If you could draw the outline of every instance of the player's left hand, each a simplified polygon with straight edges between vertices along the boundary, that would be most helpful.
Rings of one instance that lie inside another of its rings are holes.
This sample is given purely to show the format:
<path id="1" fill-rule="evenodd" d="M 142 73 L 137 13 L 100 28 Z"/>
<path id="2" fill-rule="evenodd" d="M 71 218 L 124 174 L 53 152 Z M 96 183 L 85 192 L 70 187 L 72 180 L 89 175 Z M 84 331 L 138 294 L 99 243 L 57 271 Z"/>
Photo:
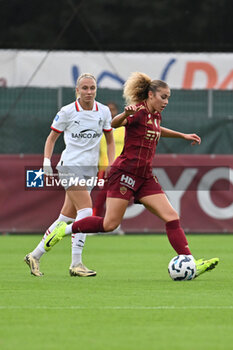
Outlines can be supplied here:
<path id="1" fill-rule="evenodd" d="M 187 140 L 194 141 L 190 144 L 193 145 L 199 144 L 201 143 L 201 139 L 198 135 L 194 134 L 185 134 L 185 137 L 183 137 Z"/>

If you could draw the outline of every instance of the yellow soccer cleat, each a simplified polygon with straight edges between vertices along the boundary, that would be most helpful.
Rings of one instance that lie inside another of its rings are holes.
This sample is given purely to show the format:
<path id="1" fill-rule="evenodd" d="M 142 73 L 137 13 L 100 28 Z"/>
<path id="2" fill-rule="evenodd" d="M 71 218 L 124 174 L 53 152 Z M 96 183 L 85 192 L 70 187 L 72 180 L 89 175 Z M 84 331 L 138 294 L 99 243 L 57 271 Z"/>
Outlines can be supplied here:
<path id="1" fill-rule="evenodd" d="M 67 224 L 67 223 L 60 221 L 62 222 L 58 222 L 58 223 L 53 231 L 49 234 L 45 240 L 44 244 L 44 248 L 47 252 L 51 250 L 51 248 L 61 240 L 65 235 L 65 231 Z"/>
<path id="2" fill-rule="evenodd" d="M 196 273 L 195 277 L 197 277 L 204 273 L 204 272 L 209 271 L 215 268 L 219 261 L 219 258 L 214 258 L 207 260 L 201 259 L 195 260 L 196 266 Z"/>

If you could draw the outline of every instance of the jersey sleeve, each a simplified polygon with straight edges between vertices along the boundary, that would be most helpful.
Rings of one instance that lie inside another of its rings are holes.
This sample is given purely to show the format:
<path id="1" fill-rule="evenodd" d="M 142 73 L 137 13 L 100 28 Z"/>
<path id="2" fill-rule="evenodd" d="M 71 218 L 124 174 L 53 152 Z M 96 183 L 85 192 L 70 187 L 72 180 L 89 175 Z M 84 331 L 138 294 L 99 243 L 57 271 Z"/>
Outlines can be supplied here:
<path id="1" fill-rule="evenodd" d="M 57 114 L 54 119 L 51 126 L 51 129 L 59 133 L 61 133 L 65 130 L 67 123 L 67 116 L 64 109 L 62 108 Z"/>
<path id="2" fill-rule="evenodd" d="M 127 126 L 135 122 L 135 115 L 131 115 L 126 118 L 127 119 L 127 123 L 126 126 Z"/>
<path id="3" fill-rule="evenodd" d="M 126 118 L 127 122 L 126 127 L 133 123 L 137 123 L 138 121 L 142 116 L 145 110 L 145 108 L 144 104 L 140 103 L 142 104 L 137 104 L 137 106 L 140 106 L 140 110 L 134 114 L 132 115 L 130 115 Z"/>
<path id="4" fill-rule="evenodd" d="M 110 110 L 106 105 L 105 118 L 104 124 L 103 126 L 103 130 L 106 131 L 110 131 L 112 130 L 111 123 L 112 119 Z"/>
<path id="5" fill-rule="evenodd" d="M 133 115 L 128 116 L 126 119 L 127 119 L 127 123 L 126 126 L 129 126 L 130 124 L 137 123 L 142 116 L 142 111 L 139 111 L 137 112 Z"/>

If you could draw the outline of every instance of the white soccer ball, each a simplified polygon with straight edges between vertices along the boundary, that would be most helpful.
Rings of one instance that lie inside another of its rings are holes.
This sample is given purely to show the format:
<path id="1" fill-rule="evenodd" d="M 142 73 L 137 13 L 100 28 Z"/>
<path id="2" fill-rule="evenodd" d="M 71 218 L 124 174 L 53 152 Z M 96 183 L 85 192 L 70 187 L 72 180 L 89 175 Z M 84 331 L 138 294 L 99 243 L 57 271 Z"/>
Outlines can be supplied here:
<path id="1" fill-rule="evenodd" d="M 193 257 L 191 256 L 183 255 L 179 255 L 175 257 L 169 262 L 168 268 L 168 272 L 171 278 L 175 281 L 182 281 L 191 280 L 195 277 L 196 271 L 196 265 Z"/>

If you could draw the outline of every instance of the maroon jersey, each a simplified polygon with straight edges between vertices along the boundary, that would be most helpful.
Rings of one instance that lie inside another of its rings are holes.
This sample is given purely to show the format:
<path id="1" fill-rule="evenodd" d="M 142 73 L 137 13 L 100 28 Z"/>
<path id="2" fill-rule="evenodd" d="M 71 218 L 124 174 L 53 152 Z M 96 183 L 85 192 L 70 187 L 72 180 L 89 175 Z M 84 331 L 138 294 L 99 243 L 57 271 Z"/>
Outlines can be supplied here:
<path id="1" fill-rule="evenodd" d="M 125 127 L 126 129 L 125 135 L 124 146 L 123 150 L 120 156 L 116 158 L 112 166 L 123 170 L 133 174 L 139 176 L 146 178 L 150 177 L 152 174 L 152 161 L 156 150 L 156 146 L 159 140 L 161 132 L 160 126 L 161 118 L 161 113 L 154 113 L 156 114 L 149 113 L 143 102 L 142 104 L 143 108 L 133 115 L 127 117 L 127 123 Z"/>

